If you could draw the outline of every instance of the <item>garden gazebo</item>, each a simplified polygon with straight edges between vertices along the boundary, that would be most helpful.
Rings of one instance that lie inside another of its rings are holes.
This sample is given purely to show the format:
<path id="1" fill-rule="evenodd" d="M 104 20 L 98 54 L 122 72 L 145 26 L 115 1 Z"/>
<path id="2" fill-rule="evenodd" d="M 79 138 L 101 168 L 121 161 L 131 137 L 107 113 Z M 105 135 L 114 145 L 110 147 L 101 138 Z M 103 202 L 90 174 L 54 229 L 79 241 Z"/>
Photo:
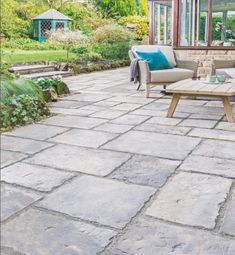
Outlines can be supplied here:
<path id="1" fill-rule="evenodd" d="M 35 40 L 40 41 L 46 41 L 48 38 L 48 32 L 57 30 L 58 29 L 69 29 L 70 27 L 71 19 L 63 14 L 54 9 L 51 9 L 38 16 L 33 19 L 33 36 Z"/>

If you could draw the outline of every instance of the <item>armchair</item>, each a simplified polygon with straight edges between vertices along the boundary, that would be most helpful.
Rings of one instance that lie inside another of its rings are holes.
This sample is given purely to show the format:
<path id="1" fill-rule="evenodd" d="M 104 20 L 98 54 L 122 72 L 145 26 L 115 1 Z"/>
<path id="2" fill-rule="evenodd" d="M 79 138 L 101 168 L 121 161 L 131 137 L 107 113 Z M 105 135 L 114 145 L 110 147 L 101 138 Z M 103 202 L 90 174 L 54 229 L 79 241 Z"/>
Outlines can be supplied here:
<path id="1" fill-rule="evenodd" d="M 146 87 L 146 97 L 148 98 L 150 93 L 151 87 L 159 85 L 164 87 L 164 89 L 168 85 L 181 80 L 192 78 L 197 76 L 198 62 L 187 60 L 182 60 L 178 59 L 175 53 L 172 48 L 173 47 L 168 46 L 146 45 L 140 45 L 136 46 L 133 46 L 131 50 L 130 49 L 129 54 L 131 61 L 135 56 L 135 50 L 144 51 L 155 51 L 159 49 L 164 53 L 173 67 L 172 69 L 166 69 L 162 70 L 150 71 L 147 61 L 140 60 L 138 63 L 139 73 L 139 83 L 138 90 L 142 84 Z"/>

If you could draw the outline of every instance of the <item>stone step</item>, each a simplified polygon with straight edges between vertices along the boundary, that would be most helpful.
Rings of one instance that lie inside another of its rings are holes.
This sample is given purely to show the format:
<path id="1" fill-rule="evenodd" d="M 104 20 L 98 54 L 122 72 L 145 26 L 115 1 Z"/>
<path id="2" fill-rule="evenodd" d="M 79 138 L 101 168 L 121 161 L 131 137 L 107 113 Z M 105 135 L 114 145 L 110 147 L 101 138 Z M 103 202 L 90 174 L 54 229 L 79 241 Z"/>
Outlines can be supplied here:
<path id="1" fill-rule="evenodd" d="M 54 76 L 59 76 L 59 75 L 63 77 L 67 77 L 72 75 L 72 72 L 70 71 L 52 71 L 48 72 L 42 72 L 38 73 L 24 74 L 19 77 L 26 78 L 36 79 L 41 78 L 50 78 Z"/>
<path id="2" fill-rule="evenodd" d="M 43 73 L 42 72 L 56 71 L 55 70 L 55 66 L 53 65 L 49 65 L 40 64 L 36 65 L 27 65 L 19 66 L 15 66 L 11 68 L 10 69 L 11 72 L 15 72 L 23 75 L 24 74 Z"/>

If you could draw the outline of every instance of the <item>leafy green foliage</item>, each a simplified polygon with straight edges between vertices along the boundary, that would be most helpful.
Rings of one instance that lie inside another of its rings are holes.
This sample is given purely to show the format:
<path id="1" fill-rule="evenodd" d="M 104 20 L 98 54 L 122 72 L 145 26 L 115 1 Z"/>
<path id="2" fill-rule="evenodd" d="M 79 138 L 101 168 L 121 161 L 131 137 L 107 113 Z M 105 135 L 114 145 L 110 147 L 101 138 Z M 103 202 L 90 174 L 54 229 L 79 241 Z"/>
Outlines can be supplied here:
<path id="1" fill-rule="evenodd" d="M 126 26 L 131 25 L 135 25 L 136 27 L 135 31 L 136 35 L 136 39 L 141 40 L 145 37 L 148 36 L 149 32 L 149 22 L 147 17 L 135 16 L 126 16 L 128 17 L 124 17 L 119 20 L 119 24 L 126 27 Z"/>
<path id="2" fill-rule="evenodd" d="M 46 10 L 48 8 L 45 6 L 41 7 L 43 8 L 38 8 L 36 0 L 35 2 L 30 1 L 24 2 L 19 2 L 15 0 L 5 0 L 1 2 L 1 33 L 8 38 L 15 37 L 13 38 L 20 37 L 27 37 L 32 35 L 32 25 L 31 27 L 32 18 L 36 16 L 41 12 Z"/>
<path id="3" fill-rule="evenodd" d="M 92 42 L 95 43 L 108 43 L 112 44 L 115 43 L 120 43 L 127 42 L 134 38 L 134 34 L 121 26 L 117 25 L 105 25 L 105 26 L 98 28 L 94 33 L 92 38 Z"/>
<path id="4" fill-rule="evenodd" d="M 108 24 L 110 24 L 111 21 L 107 19 L 101 17 L 101 16 L 97 10 L 91 7 L 86 7 L 81 4 L 75 3 L 71 4 L 66 4 L 61 10 L 65 15 L 69 16 L 72 20 L 72 26 L 73 30 L 80 30 L 84 32 L 85 34 L 89 34 L 94 30 L 95 30 L 99 27 Z"/>
<path id="5" fill-rule="evenodd" d="M 111 44 L 104 43 L 102 44 L 94 44 L 92 47 L 92 51 L 93 51 L 100 54 L 104 59 L 117 60 L 127 60 L 128 58 L 128 51 L 130 47 L 130 45 L 131 44 L 123 42 L 125 43 Z"/>
<path id="6" fill-rule="evenodd" d="M 48 41 L 44 42 L 40 42 L 27 38 L 15 38 L 13 39 L 7 40 L 2 43 L 2 47 L 7 48 L 13 49 L 32 50 L 56 50 L 65 49 L 66 45 L 62 43 Z"/>
<path id="7" fill-rule="evenodd" d="M 100 10 L 107 16 L 110 17 L 114 17 L 114 18 L 122 16 L 135 15 L 137 14 L 137 4 L 136 0 L 93 0 L 93 2 L 97 7 Z"/>
<path id="8" fill-rule="evenodd" d="M 37 121 L 44 117 L 49 115 L 50 113 L 48 108 L 45 102 L 41 101 L 36 97 L 34 97 L 27 95 L 17 95 L 19 96 L 8 97 L 4 102 L 0 102 L 0 109 L 1 107 L 0 116 L 0 127 L 1 131 L 7 131 L 11 129 L 16 126 L 23 125 Z"/>
<path id="9" fill-rule="evenodd" d="M 16 79 L 14 80 L 7 77 L 2 77 L 1 84 L 1 101 L 4 102 L 8 98 L 13 96 L 26 95 L 34 97 L 38 99 L 39 100 L 44 101 L 43 93 L 41 88 L 32 80 L 28 79 Z"/>
<path id="10" fill-rule="evenodd" d="M 37 80 L 37 82 L 38 86 L 42 88 L 42 89 L 55 88 L 56 88 L 57 85 L 62 82 L 61 79 L 61 77 L 53 77 L 55 78 L 48 79 L 44 79 L 42 78 Z"/>

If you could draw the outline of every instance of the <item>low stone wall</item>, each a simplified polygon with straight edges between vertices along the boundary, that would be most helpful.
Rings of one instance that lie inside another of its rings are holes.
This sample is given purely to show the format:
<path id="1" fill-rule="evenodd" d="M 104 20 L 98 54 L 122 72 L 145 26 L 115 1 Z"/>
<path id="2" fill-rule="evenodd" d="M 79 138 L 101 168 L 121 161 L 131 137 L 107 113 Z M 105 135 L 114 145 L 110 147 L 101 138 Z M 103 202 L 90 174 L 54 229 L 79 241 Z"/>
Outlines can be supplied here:
<path id="1" fill-rule="evenodd" d="M 206 75 L 211 73 L 212 63 L 214 59 L 223 60 L 235 60 L 235 50 L 176 50 L 177 55 L 180 59 L 191 60 L 199 61 L 199 66 L 198 75 L 201 76 L 206 76 Z"/>

